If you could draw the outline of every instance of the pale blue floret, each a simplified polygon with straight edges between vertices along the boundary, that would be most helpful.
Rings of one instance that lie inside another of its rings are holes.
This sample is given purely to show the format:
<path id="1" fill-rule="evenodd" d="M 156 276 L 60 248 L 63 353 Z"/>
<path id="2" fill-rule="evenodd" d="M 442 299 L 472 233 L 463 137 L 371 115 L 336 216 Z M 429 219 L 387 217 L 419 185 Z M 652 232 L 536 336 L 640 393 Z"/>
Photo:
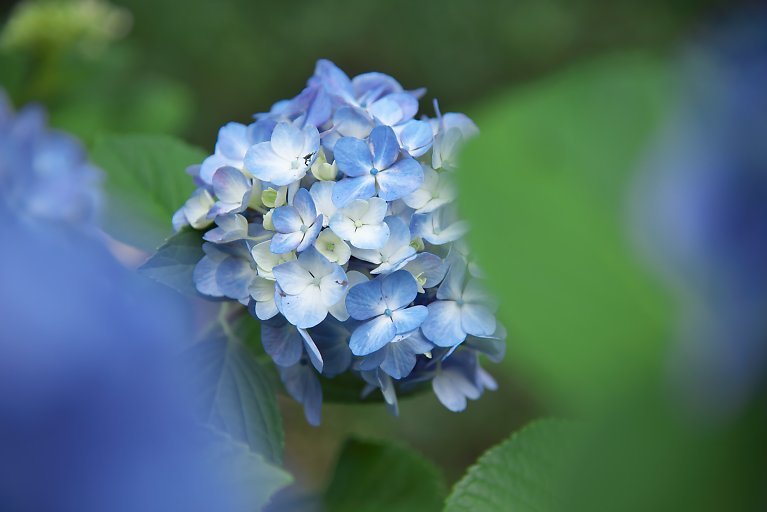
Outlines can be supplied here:
<path id="1" fill-rule="evenodd" d="M 249 225 L 247 219 L 239 214 L 230 214 L 217 217 L 215 220 L 217 227 L 206 232 L 203 239 L 209 242 L 216 243 L 227 243 L 248 238 Z"/>
<path id="2" fill-rule="evenodd" d="M 477 353 L 469 350 L 461 350 L 442 361 L 438 370 L 432 381 L 432 388 L 436 396 L 445 407 L 454 412 L 463 411 L 467 405 L 467 399 L 477 400 L 485 389 L 496 390 L 497 385 L 493 378 L 479 365 Z"/>
<path id="3" fill-rule="evenodd" d="M 346 137 L 339 140 L 335 147 L 335 156 L 338 168 L 347 176 L 336 184 L 333 193 L 333 200 L 337 206 L 342 207 L 356 199 L 367 199 L 377 194 L 384 201 L 393 201 L 418 189 L 423 181 L 423 171 L 417 161 L 410 157 L 400 158 L 400 146 L 394 131 L 388 126 L 378 126 L 370 133 L 370 143 L 353 137 Z"/>
<path id="4" fill-rule="evenodd" d="M 268 320 L 276 316 L 279 312 L 275 300 L 276 285 L 275 281 L 259 276 L 255 276 L 250 283 L 249 288 L 250 299 L 249 310 L 254 316 L 260 320 Z"/>
<path id="5" fill-rule="evenodd" d="M 417 356 L 429 353 L 435 346 L 420 333 L 419 329 L 402 338 L 389 343 L 379 350 L 361 358 L 357 368 L 361 370 L 372 370 L 378 367 L 393 378 L 399 380 L 409 376 L 416 364 Z"/>
<path id="6" fill-rule="evenodd" d="M 250 297 L 249 287 L 252 279 L 256 276 L 250 254 L 245 245 L 236 244 L 221 245 L 205 242 L 202 247 L 206 255 L 199 261 L 194 270 L 193 277 L 197 289 L 201 294 L 213 297 L 227 297 L 247 304 Z"/>
<path id="7" fill-rule="evenodd" d="M 208 217 L 212 219 L 216 216 L 242 212 L 247 208 L 253 189 L 253 185 L 252 181 L 236 168 L 227 166 L 217 170 L 213 176 L 212 183 L 213 189 L 217 200 L 208 213 Z"/>
<path id="8" fill-rule="evenodd" d="M 203 188 L 198 188 L 178 211 L 173 215 L 172 222 L 175 231 L 179 231 L 186 226 L 190 226 L 196 229 L 203 229 L 209 226 L 213 223 L 213 219 L 210 218 L 209 214 L 215 203 L 214 199 L 207 189 Z"/>
<path id="9" fill-rule="evenodd" d="M 316 239 L 323 226 L 323 214 L 318 215 L 312 197 L 307 189 L 299 189 L 293 199 L 293 204 L 275 208 L 272 217 L 272 222 L 277 232 L 271 240 L 270 248 L 273 253 L 282 254 L 295 250 L 300 253 L 310 247 Z"/>
<path id="10" fill-rule="evenodd" d="M 378 265 L 370 272 L 373 274 L 385 274 L 393 272 L 401 268 L 408 262 L 416 257 L 416 251 L 414 247 L 410 245 L 411 239 L 410 231 L 405 223 L 399 217 L 387 217 L 383 220 L 389 228 L 389 237 L 385 245 L 379 249 L 367 250 L 352 248 L 352 253 L 355 258 Z"/>
<path id="11" fill-rule="evenodd" d="M 399 335 L 403 335 L 417 329 L 427 316 L 428 312 L 425 306 L 416 306 L 408 307 L 417 295 L 417 285 L 412 275 L 405 271 L 399 271 L 365 283 L 359 284 L 350 289 L 345 301 L 348 312 L 353 319 L 366 322 L 355 329 L 349 345 L 354 355 L 363 356 L 375 352 L 394 340 Z"/>
<path id="12" fill-rule="evenodd" d="M 211 184 L 214 175 L 219 168 L 227 166 L 243 170 L 245 154 L 251 145 L 270 140 L 270 137 L 276 123 L 269 119 L 264 119 L 248 126 L 238 123 L 231 122 L 222 127 L 219 132 L 214 154 L 204 160 L 199 171 L 199 177 L 202 182 Z"/>
<path id="13" fill-rule="evenodd" d="M 294 325 L 300 328 L 314 327 L 325 319 L 330 309 L 343 297 L 348 285 L 346 274 L 339 265 L 330 262 L 311 246 L 299 255 L 298 259 L 274 267 L 273 272 L 278 285 L 275 295 L 275 301 L 281 313 Z"/>
<path id="14" fill-rule="evenodd" d="M 348 241 L 355 247 L 359 249 L 379 249 L 385 245 L 389 238 L 390 231 L 388 225 L 384 221 L 387 211 L 387 202 L 379 198 L 374 197 L 367 200 L 354 200 L 345 207 L 336 211 L 330 221 L 329 226 L 332 231 L 342 239 Z"/>
<path id="15" fill-rule="evenodd" d="M 266 352 L 278 366 L 289 367 L 298 364 L 304 353 L 318 372 L 322 373 L 324 361 L 319 349 L 312 338 L 306 330 L 297 328 L 289 323 L 283 318 L 279 317 L 262 324 L 261 334 L 262 344 Z"/>
<path id="16" fill-rule="evenodd" d="M 439 256 L 426 252 L 421 252 L 404 266 L 403 269 L 411 273 L 416 280 L 419 293 L 425 293 L 425 288 L 432 288 L 438 285 L 445 276 L 447 270 L 447 266 Z"/>
<path id="17" fill-rule="evenodd" d="M 419 237 L 434 245 L 441 245 L 457 241 L 467 233 L 469 229 L 468 223 L 458 219 L 455 209 L 448 206 L 444 206 L 428 214 L 414 214 L 411 219 L 410 228 L 414 237 Z"/>
<path id="18" fill-rule="evenodd" d="M 457 157 L 465 141 L 477 135 L 479 131 L 475 123 L 466 115 L 459 113 L 448 113 L 442 116 L 437 107 L 438 118 L 431 121 L 434 137 L 432 156 L 432 168 L 439 169 L 454 170 L 457 166 Z"/>
<path id="19" fill-rule="evenodd" d="M 316 127 L 307 124 L 302 128 L 293 123 L 281 122 L 274 129 L 270 141 L 253 145 L 248 149 L 244 159 L 245 168 L 255 177 L 278 186 L 285 186 L 303 178 L 316 158 L 319 147 L 319 133 Z"/>
<path id="20" fill-rule="evenodd" d="M 478 280 L 467 276 L 468 272 L 465 264 L 452 264 L 437 292 L 437 301 L 428 304 L 429 315 L 422 327 L 422 331 L 427 338 L 436 345 L 442 347 L 452 347 L 464 341 L 468 335 L 483 337 L 492 336 L 496 330 L 496 321 L 485 291 L 479 284 Z"/>
<path id="21" fill-rule="evenodd" d="M 78 141 L 68 135 L 48 128 L 46 115 L 41 107 L 34 105 L 27 106 L 14 114 L 4 92 L 0 88 L 0 205 L 5 207 L 15 215 L 32 219 L 64 222 L 86 228 L 94 227 L 99 216 L 102 200 L 100 186 L 102 178 L 101 172 L 89 163 L 84 149 Z"/>
<path id="22" fill-rule="evenodd" d="M 433 141 L 433 134 L 431 125 L 428 121 L 412 120 L 403 125 L 399 133 L 399 138 L 403 150 L 413 157 L 417 158 L 425 154 L 431 148 Z"/>

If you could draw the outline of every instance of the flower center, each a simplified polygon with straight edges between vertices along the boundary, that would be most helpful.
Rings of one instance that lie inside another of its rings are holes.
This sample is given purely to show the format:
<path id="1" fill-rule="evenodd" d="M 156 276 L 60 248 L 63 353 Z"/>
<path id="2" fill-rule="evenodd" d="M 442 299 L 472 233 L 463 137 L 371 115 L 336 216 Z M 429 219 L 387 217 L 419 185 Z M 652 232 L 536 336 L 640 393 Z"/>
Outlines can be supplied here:
<path id="1" fill-rule="evenodd" d="M 379 170 L 375 168 L 373 168 L 370 170 L 370 174 L 374 176 L 378 174 L 379 172 Z"/>
<path id="2" fill-rule="evenodd" d="M 291 162 L 291 170 L 295 170 L 299 168 L 300 162 L 299 164 L 299 159 L 296 159 Z"/>
<path id="3" fill-rule="evenodd" d="M 391 310 L 387 308 L 384 313 L 386 316 L 391 317 L 392 313 L 392 311 Z"/>
<path id="4" fill-rule="evenodd" d="M 457 301 L 456 299 L 456 304 L 459 306 L 463 306 L 464 304 L 464 300 L 462 299 L 458 299 Z"/>
<path id="5" fill-rule="evenodd" d="M 326 247 L 328 251 L 334 251 L 335 247 L 335 244 L 333 243 L 327 243 Z"/>
<path id="6" fill-rule="evenodd" d="M 300 227 L 301 232 L 305 233 L 309 228 L 306 225 L 302 224 L 301 229 Z"/>

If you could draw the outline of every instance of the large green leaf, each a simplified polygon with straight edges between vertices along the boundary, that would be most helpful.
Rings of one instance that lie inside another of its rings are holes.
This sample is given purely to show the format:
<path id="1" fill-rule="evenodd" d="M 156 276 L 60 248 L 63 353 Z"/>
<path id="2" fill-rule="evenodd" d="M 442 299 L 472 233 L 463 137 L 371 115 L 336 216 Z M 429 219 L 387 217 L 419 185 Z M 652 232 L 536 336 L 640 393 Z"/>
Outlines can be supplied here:
<path id="1" fill-rule="evenodd" d="M 331 482 L 326 492 L 326 512 L 387 512 L 391 511 L 406 512 L 427 512 L 440 510 L 446 493 L 446 489 L 441 475 L 434 465 L 412 450 L 387 443 L 350 439 L 344 444 Z"/>
<path id="2" fill-rule="evenodd" d="M 171 220 L 173 214 L 185 201 L 194 189 L 193 181 L 185 172 L 186 167 L 202 161 L 206 155 L 203 151 L 171 137 L 156 135 L 115 135 L 101 138 L 96 142 L 92 154 L 93 162 L 104 170 L 107 176 L 105 186 L 107 197 L 105 228 L 108 233 L 120 240 L 146 250 L 155 250 L 172 232 Z"/>
<path id="3" fill-rule="evenodd" d="M 631 182 L 631 175 L 647 141 L 659 121 L 665 105 L 669 71 L 663 63 L 640 54 L 609 57 L 574 68 L 493 101 L 475 114 L 482 134 L 467 147 L 459 174 L 461 213 L 473 223 L 470 240 L 490 278 L 489 282 L 502 299 L 501 316 L 509 331 L 508 365 L 529 381 L 530 388 L 556 406 L 578 406 L 595 399 L 644 372 L 657 360 L 670 324 L 667 298 L 649 277 L 632 248 L 626 204 Z"/>
<path id="4" fill-rule="evenodd" d="M 561 491 L 560 487 L 562 464 L 574 438 L 572 434 L 572 424 L 557 420 L 539 420 L 527 426 L 481 456 L 477 462 L 454 487 L 446 503 L 445 512 L 549 512 L 563 509 L 560 502 Z"/>
<path id="5" fill-rule="evenodd" d="M 196 394 L 201 397 L 199 415 L 202 422 L 228 434 L 236 440 L 246 443 L 253 451 L 264 456 L 268 461 L 280 464 L 284 442 L 280 413 L 277 406 L 274 388 L 264 370 L 247 348 L 217 324 L 198 342 L 185 352 L 185 357 L 193 376 Z"/>
<path id="6" fill-rule="evenodd" d="M 204 255 L 202 248 L 203 241 L 201 232 L 188 228 L 186 228 L 167 240 L 147 262 L 138 269 L 140 273 L 185 294 L 196 295 L 197 291 L 193 281 L 193 272 L 196 265 Z"/>

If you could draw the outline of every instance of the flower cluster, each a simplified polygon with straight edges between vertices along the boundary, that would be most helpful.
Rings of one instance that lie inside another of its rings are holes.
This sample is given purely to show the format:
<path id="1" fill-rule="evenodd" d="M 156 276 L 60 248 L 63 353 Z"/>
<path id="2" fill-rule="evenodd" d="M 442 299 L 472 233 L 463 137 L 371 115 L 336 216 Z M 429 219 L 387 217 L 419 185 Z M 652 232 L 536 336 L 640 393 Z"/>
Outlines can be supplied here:
<path id="1" fill-rule="evenodd" d="M 0 207 L 15 218 L 26 221 L 33 220 L 55 221 L 80 226 L 92 225 L 100 208 L 101 198 L 100 182 L 101 172 L 89 164 L 83 147 L 69 135 L 48 129 L 46 114 L 41 107 L 34 105 L 27 106 L 16 114 L 12 109 L 2 90 L 0 90 Z"/>
<path id="2" fill-rule="evenodd" d="M 207 296 L 240 301 L 262 322 L 262 344 L 278 367 L 287 391 L 304 406 L 309 423 L 319 423 L 322 395 L 319 374 L 328 379 L 348 371 L 365 381 L 365 394 L 379 388 L 388 404 L 396 411 L 398 391 L 430 381 L 439 401 L 456 412 L 496 383 L 478 364 L 480 351 L 498 361 L 503 355 L 505 333 L 494 317 L 494 307 L 482 289 L 479 272 L 461 240 L 468 226 L 457 218 L 453 202 L 457 194 L 451 179 L 460 145 L 479 130 L 464 114 L 436 112 L 438 117 L 415 119 L 423 91 L 407 91 L 389 75 L 367 72 L 351 79 L 330 61 L 320 60 L 305 89 L 297 97 L 276 103 L 268 113 L 257 114 L 252 125 L 230 123 L 221 128 L 213 155 L 188 170 L 199 187 L 173 218 L 174 227 L 205 230 L 204 256 L 193 272 L 197 291 Z"/>

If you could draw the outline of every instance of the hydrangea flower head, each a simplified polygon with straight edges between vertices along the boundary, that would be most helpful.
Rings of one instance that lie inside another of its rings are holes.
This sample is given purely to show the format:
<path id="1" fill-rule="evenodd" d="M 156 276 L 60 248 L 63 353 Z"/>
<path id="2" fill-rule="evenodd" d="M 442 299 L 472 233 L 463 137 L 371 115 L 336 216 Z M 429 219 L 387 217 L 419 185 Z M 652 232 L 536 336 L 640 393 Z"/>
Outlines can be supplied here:
<path id="1" fill-rule="evenodd" d="M 469 227 L 456 216 L 454 176 L 456 151 L 465 140 L 477 134 L 476 125 L 461 113 L 416 118 L 423 90 L 409 91 L 391 77 L 377 72 L 350 77 L 328 60 L 320 60 L 305 89 L 292 99 L 280 101 L 247 126 L 231 122 L 221 129 L 214 153 L 201 164 L 198 181 L 200 187 L 174 217 L 174 226 L 205 230 L 205 254 L 194 274 L 197 290 L 204 295 L 242 302 L 262 324 L 262 344 L 276 365 L 289 395 L 303 404 L 309 423 L 319 423 L 323 392 L 322 381 L 349 372 L 358 377 L 363 395 L 378 390 L 391 409 L 397 411 L 397 393 L 430 381 L 437 397 L 450 410 L 461 410 L 486 389 L 495 389 L 491 378 L 479 365 L 480 353 L 497 360 L 505 335 L 475 274 L 462 239 Z"/>

